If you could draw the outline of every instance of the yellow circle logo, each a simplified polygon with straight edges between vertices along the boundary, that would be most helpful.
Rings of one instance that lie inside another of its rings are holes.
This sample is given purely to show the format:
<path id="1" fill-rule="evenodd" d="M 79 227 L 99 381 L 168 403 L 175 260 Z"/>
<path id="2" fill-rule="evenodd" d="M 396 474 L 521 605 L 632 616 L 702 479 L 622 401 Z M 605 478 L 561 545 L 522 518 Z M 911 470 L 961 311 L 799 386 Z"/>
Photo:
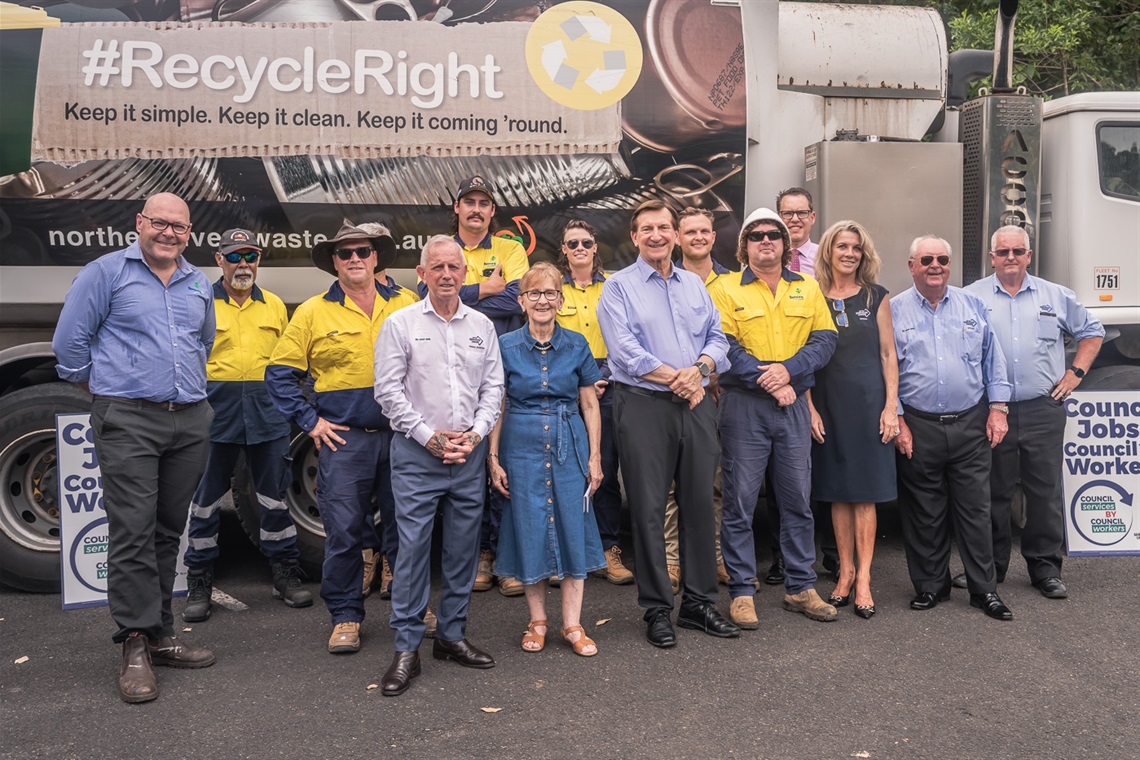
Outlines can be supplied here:
<path id="1" fill-rule="evenodd" d="M 596 110 L 614 104 L 628 93 L 640 75 L 643 59 L 641 40 L 630 22 L 618 12 L 602 4 L 577 0 L 559 4 L 542 13 L 531 26 L 526 41 L 526 60 L 532 78 L 545 94 L 561 105 L 578 110 Z"/>

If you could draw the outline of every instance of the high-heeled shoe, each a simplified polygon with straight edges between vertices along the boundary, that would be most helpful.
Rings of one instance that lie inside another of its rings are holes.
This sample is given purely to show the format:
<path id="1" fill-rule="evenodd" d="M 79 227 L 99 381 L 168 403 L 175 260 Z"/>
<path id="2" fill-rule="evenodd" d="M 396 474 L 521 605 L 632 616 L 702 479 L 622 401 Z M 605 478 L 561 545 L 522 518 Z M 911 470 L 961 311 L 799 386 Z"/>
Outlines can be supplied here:
<path id="1" fill-rule="evenodd" d="M 839 608 L 847 606 L 850 602 L 852 596 L 850 593 L 845 596 L 840 596 L 833 594 L 828 597 L 828 603 L 834 607 Z"/>
<path id="2" fill-rule="evenodd" d="M 867 605 L 861 605 L 855 604 L 854 611 L 856 615 L 864 619 L 870 619 L 875 613 L 875 604 Z"/>

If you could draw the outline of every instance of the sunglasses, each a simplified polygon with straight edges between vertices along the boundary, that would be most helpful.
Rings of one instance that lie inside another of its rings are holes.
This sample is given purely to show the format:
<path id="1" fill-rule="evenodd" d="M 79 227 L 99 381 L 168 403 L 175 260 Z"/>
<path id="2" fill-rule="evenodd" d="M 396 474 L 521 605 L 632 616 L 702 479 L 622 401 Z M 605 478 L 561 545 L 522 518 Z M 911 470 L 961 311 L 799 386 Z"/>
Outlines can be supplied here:
<path id="1" fill-rule="evenodd" d="M 595 245 L 595 241 L 592 239 L 575 240 L 564 241 L 564 245 L 570 250 L 577 250 L 580 246 L 585 250 L 592 249 Z"/>
<path id="2" fill-rule="evenodd" d="M 562 295 L 561 291 L 549 290 L 530 290 L 522 293 L 529 301 L 536 302 L 541 298 L 543 298 L 549 302 L 552 302 L 558 299 Z"/>
<path id="3" fill-rule="evenodd" d="M 782 239 L 782 232 L 778 230 L 758 231 L 753 230 L 746 235 L 748 241 L 756 243 L 764 240 L 768 240 L 773 242 Z"/>
<path id="4" fill-rule="evenodd" d="M 243 260 L 247 263 L 253 263 L 258 261 L 260 257 L 260 253 L 255 251 L 223 253 L 223 257 L 229 264 L 236 264 Z"/>
<path id="5" fill-rule="evenodd" d="M 1006 258 L 1011 256 L 1019 258 L 1025 255 L 1028 249 L 1024 248 L 1007 248 L 1005 249 L 999 249 L 991 251 L 994 256 L 1000 258 Z"/>
<path id="6" fill-rule="evenodd" d="M 920 265 L 925 267 L 931 265 L 936 259 L 940 266 L 947 266 L 950 261 L 950 257 L 947 255 L 940 255 L 936 257 L 931 255 L 926 255 L 919 258 Z"/>
<path id="7" fill-rule="evenodd" d="M 341 248 L 334 250 L 334 254 L 342 261 L 348 262 L 355 254 L 362 260 L 366 258 L 374 252 L 373 246 L 362 246 L 354 248 Z"/>
<path id="8" fill-rule="evenodd" d="M 845 302 L 843 298 L 833 300 L 833 309 L 837 311 L 838 313 L 835 320 L 837 325 L 845 328 L 849 326 L 849 322 L 848 317 L 845 311 Z"/>

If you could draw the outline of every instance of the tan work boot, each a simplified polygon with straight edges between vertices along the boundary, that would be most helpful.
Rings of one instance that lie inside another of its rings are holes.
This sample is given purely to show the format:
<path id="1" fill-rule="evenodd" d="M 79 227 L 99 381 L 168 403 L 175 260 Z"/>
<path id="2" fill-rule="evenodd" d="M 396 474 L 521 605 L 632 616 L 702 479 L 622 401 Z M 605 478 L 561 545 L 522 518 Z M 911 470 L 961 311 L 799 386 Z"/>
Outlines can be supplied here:
<path id="1" fill-rule="evenodd" d="M 725 563 L 722 561 L 717 564 L 717 582 L 721 585 L 729 585 L 730 578 L 726 568 Z"/>
<path id="2" fill-rule="evenodd" d="M 823 601 L 814 588 L 810 588 L 795 595 L 785 595 L 783 605 L 786 610 L 801 613 L 810 619 L 822 622 L 830 622 L 837 619 L 837 611 L 835 607 Z"/>
<path id="3" fill-rule="evenodd" d="M 489 549 L 484 549 L 480 551 L 476 578 L 473 587 L 473 591 L 486 591 L 491 589 L 493 582 L 492 566 L 494 561 L 494 553 Z"/>
<path id="4" fill-rule="evenodd" d="M 377 566 L 380 560 L 380 555 L 372 549 L 362 549 L 363 563 L 363 584 L 362 588 L 364 597 L 370 596 L 376 577 Z"/>
<path id="5" fill-rule="evenodd" d="M 381 563 L 380 582 L 380 597 L 383 599 L 391 599 L 391 586 L 393 574 L 386 555 L 382 555 Z"/>
<path id="6" fill-rule="evenodd" d="M 425 612 L 424 618 L 425 628 L 424 638 L 434 638 L 438 624 L 438 619 L 434 612 L 428 607 Z"/>
<path id="7" fill-rule="evenodd" d="M 620 548 L 615 545 L 606 550 L 604 554 L 606 562 L 606 567 L 595 572 L 596 575 L 615 585 L 627 585 L 634 581 L 633 573 L 626 568 L 622 562 Z"/>
<path id="8" fill-rule="evenodd" d="M 680 593 L 681 587 L 681 568 L 679 564 L 668 564 L 668 573 L 670 578 L 673 594 L 676 595 Z"/>
<path id="9" fill-rule="evenodd" d="M 524 594 L 524 585 L 518 580 L 512 577 L 499 577 L 498 582 L 499 589 L 501 594 L 508 597 L 518 596 Z"/>
<path id="10" fill-rule="evenodd" d="M 759 621 L 755 610 L 754 599 L 749 596 L 742 596 L 733 598 L 730 609 L 730 620 L 741 629 L 751 630 L 755 630 L 759 628 Z"/>
<path id="11" fill-rule="evenodd" d="M 336 625 L 328 643 L 328 649 L 330 653 L 353 653 L 359 650 L 361 625 L 359 622 L 343 622 Z"/>

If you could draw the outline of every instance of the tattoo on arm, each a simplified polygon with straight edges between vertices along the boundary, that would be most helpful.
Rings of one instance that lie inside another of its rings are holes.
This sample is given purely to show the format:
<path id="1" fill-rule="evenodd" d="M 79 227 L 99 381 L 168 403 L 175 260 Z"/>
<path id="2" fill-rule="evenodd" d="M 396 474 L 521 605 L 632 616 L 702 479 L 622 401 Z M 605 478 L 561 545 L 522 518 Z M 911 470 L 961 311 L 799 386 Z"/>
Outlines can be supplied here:
<path id="1" fill-rule="evenodd" d="M 476 433 L 472 431 L 468 431 L 465 435 L 473 450 L 480 443 L 481 437 Z"/>

